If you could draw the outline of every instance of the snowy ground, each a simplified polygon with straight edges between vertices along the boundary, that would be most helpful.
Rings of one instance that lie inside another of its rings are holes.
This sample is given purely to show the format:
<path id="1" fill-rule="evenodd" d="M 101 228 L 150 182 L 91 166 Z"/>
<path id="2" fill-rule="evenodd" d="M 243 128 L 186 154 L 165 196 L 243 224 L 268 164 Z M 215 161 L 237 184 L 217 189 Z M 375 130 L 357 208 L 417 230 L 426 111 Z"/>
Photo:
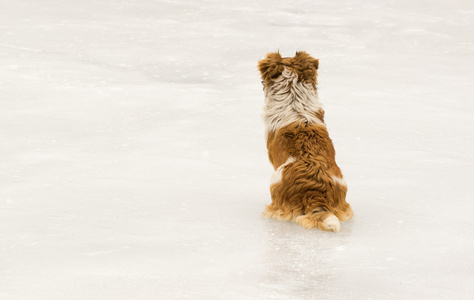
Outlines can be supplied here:
<path id="1" fill-rule="evenodd" d="M 470 1 L 258 1 L 46 0 L 19 0 L 0 5 L 0 299 L 474 299 L 474 188 L 474 3 Z M 296 50 L 305 50 L 320 59 L 320 98 L 326 109 L 326 120 L 337 151 L 337 159 L 349 184 L 348 199 L 357 215 L 336 234 L 304 229 L 294 224 L 264 219 L 259 215 L 270 199 L 268 186 L 272 169 L 266 156 L 262 119 L 263 94 L 256 65 L 266 52 L 279 49 L 284 56 L 292 56 Z"/>

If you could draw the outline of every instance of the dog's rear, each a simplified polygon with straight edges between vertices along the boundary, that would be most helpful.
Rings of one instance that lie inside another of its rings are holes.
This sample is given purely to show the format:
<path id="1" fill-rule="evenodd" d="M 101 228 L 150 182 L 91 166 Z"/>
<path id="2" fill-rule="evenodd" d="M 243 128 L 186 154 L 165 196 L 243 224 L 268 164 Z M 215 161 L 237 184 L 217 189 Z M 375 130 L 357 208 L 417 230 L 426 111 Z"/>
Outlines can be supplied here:
<path id="1" fill-rule="evenodd" d="M 265 208 L 264 216 L 282 220 L 292 220 L 306 228 L 318 228 L 329 231 L 340 231 L 340 221 L 345 221 L 351 219 L 353 214 L 350 205 L 345 201 L 347 186 L 342 174 L 335 161 L 335 151 L 324 121 L 324 112 L 317 96 L 317 70 L 320 62 L 304 52 L 297 52 L 294 58 L 282 58 L 279 53 L 270 53 L 258 63 L 264 84 L 265 100 L 264 118 L 266 125 L 267 148 L 270 161 L 273 165 L 275 170 L 270 188 L 272 199 L 272 203 Z"/>

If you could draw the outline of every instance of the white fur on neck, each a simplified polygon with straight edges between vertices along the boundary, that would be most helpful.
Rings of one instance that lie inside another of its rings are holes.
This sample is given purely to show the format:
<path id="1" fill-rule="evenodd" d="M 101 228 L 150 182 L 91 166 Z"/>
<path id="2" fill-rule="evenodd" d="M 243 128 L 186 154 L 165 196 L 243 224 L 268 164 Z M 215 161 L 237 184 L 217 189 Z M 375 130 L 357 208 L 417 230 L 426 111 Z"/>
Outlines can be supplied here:
<path id="1" fill-rule="evenodd" d="M 324 125 L 324 122 L 319 119 L 316 114 L 322 107 L 316 92 L 310 84 L 298 81 L 298 74 L 286 68 L 282 71 L 282 75 L 272 82 L 271 86 L 265 89 L 265 99 L 264 118 L 266 125 L 266 132 L 267 134 L 291 123 L 299 121 Z"/>

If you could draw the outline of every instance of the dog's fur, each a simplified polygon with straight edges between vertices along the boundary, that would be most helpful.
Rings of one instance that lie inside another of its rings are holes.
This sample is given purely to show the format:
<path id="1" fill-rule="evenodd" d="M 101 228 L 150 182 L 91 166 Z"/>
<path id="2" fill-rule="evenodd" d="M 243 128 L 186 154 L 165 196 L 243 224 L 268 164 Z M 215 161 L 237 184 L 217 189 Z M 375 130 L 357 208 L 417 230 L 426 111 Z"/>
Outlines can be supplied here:
<path id="1" fill-rule="evenodd" d="M 306 228 L 318 228 L 328 231 L 340 231 L 340 221 L 346 221 L 352 218 L 353 214 L 351 207 L 346 201 L 347 185 L 340 170 L 335 161 L 335 151 L 324 121 L 324 111 L 317 97 L 317 72 L 320 62 L 305 52 L 297 52 L 295 57 L 282 58 L 279 53 L 269 53 L 258 65 L 263 80 L 265 96 L 264 118 L 266 125 L 266 134 L 269 159 L 275 170 L 270 187 L 272 202 L 263 212 L 263 216 L 281 220 L 292 220 Z"/>

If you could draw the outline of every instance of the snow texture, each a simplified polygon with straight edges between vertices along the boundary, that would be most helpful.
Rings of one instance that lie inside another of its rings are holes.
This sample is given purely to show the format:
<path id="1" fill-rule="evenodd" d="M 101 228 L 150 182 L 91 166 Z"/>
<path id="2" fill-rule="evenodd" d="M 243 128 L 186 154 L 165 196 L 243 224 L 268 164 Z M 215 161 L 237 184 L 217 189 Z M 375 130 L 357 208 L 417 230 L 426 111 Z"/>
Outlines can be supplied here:
<path id="1" fill-rule="evenodd" d="M 0 14 L 0 299 L 474 299 L 474 183 L 474 4 L 472 0 L 440 1 L 343 1 L 265 1 L 41 0 L 3 2 Z M 266 155 L 262 115 L 264 97 L 256 64 L 267 52 L 279 49 L 284 57 L 303 49 L 320 59 L 319 95 L 326 111 L 326 121 L 337 152 L 337 159 L 349 186 L 348 201 L 356 212 L 353 220 L 343 223 L 339 234 L 305 229 L 293 223 L 263 219 L 260 212 L 270 203 L 269 184 L 273 171 Z"/>

